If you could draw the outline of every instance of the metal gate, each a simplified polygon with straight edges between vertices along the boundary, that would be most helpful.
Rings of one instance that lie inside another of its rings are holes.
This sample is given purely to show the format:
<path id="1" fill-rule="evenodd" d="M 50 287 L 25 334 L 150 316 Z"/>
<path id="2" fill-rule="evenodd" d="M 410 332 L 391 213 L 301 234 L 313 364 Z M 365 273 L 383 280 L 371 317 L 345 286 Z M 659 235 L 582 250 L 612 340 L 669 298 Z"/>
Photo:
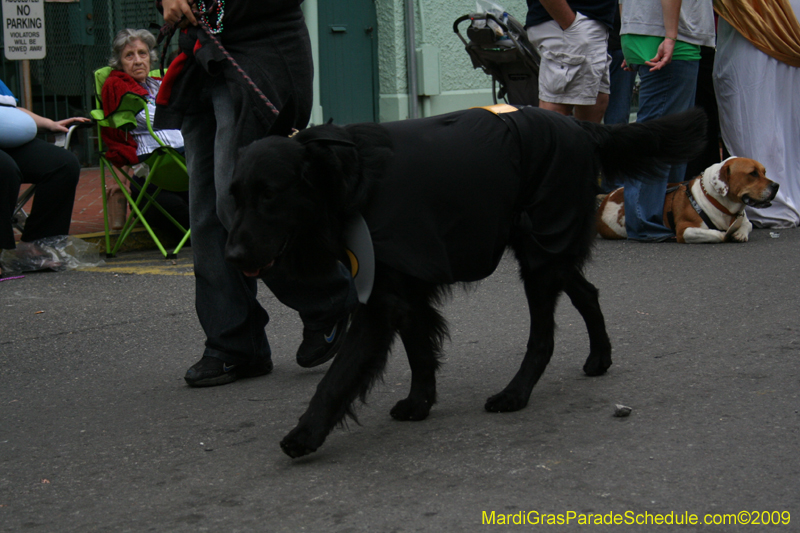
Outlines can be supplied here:
<path id="1" fill-rule="evenodd" d="M 87 116 L 94 103 L 93 71 L 107 64 L 113 38 L 119 30 L 125 28 L 148 29 L 152 23 L 161 24 L 162 20 L 152 0 L 80 0 L 72 2 L 49 2 L 45 0 L 45 23 L 47 55 L 44 59 L 30 61 L 33 102 L 33 112 L 57 120 L 75 116 Z M 96 163 L 94 128 L 80 130 L 81 136 L 73 141 L 73 148 L 83 165 Z M 4 51 L 0 51 L 0 75 L 5 83 L 19 98 L 21 69 L 18 61 L 6 61 Z M 4 45 L 0 33 L 0 45 Z"/>

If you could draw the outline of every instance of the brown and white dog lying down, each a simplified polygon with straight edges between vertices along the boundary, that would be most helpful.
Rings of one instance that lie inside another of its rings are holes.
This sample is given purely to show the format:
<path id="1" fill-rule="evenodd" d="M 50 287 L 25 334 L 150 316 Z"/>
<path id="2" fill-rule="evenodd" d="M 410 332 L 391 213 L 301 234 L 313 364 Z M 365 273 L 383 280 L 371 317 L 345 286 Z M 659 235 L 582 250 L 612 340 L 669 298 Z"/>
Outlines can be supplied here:
<path id="1" fill-rule="evenodd" d="M 706 169 L 703 174 L 687 182 L 668 185 L 664 207 L 663 224 L 676 232 L 677 242 L 684 243 L 746 242 L 753 227 L 745 212 L 745 205 L 755 208 L 768 207 L 776 195 L 779 185 L 766 177 L 764 165 L 755 160 L 742 157 L 731 157 Z M 596 214 L 597 231 L 605 239 L 627 239 L 625 223 L 624 188 L 620 188 L 603 197 Z"/>

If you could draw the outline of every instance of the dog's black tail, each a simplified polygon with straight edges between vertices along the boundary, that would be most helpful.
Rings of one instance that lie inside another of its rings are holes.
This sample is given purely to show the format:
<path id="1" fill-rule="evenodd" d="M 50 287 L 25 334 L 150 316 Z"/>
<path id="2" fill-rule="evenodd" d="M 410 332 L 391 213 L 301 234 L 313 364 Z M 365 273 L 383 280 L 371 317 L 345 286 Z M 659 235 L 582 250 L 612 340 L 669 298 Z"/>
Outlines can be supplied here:
<path id="1" fill-rule="evenodd" d="M 610 178 L 620 178 L 626 176 L 652 177 L 658 174 L 659 164 L 671 164 L 685 162 L 693 158 L 701 152 L 705 146 L 707 121 L 705 112 L 698 107 L 687 111 L 666 116 L 641 123 L 623 124 L 607 126 L 585 122 L 581 123 L 595 138 L 598 145 L 597 155 L 601 163 L 605 175 Z"/>

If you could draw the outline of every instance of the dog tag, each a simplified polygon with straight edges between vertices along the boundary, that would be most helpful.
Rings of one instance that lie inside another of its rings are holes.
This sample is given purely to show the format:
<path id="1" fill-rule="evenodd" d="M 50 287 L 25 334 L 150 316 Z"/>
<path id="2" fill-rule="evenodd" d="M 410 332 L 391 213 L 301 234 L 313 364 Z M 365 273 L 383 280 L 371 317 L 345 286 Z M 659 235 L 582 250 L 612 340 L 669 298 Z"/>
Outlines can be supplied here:
<path id="1" fill-rule="evenodd" d="M 374 252 L 370 233 L 366 221 L 359 213 L 349 222 L 344 231 L 346 250 L 350 260 L 351 271 L 357 291 L 359 303 L 366 304 L 369 298 L 373 286 L 375 270 L 375 263 Z"/>

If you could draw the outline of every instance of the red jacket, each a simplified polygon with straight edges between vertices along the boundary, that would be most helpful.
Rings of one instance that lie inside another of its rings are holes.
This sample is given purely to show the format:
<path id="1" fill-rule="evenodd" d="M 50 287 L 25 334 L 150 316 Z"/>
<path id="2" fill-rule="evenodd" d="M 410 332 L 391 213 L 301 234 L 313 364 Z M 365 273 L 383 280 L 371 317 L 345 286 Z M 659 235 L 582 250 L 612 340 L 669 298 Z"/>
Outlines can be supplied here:
<path id="1" fill-rule="evenodd" d="M 102 127 L 101 131 L 102 139 L 106 149 L 105 155 L 107 159 L 117 166 L 132 165 L 138 164 L 137 145 L 131 133 L 117 129 Z M 104 114 L 108 115 L 117 109 L 123 96 L 128 93 L 132 93 L 147 97 L 147 90 L 138 83 L 130 76 L 122 71 L 112 70 L 102 87 L 101 96 Z"/>

